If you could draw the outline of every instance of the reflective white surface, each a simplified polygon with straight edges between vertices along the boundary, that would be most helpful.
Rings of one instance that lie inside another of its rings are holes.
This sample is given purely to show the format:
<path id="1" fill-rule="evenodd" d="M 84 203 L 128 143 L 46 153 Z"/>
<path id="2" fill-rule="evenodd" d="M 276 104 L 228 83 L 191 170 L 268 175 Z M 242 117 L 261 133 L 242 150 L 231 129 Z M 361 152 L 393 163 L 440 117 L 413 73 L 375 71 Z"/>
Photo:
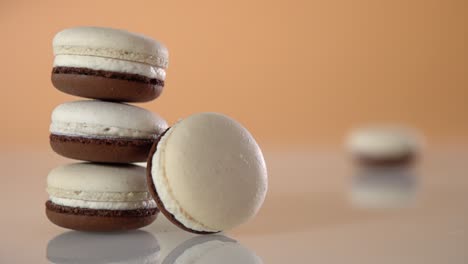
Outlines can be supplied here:
<path id="1" fill-rule="evenodd" d="M 223 234 L 202 237 L 179 231 L 161 216 L 156 222 L 143 230 L 116 234 L 97 234 L 69 231 L 55 226 L 48 222 L 44 213 L 44 204 L 46 200 L 45 181 L 48 171 L 60 164 L 71 161 L 57 157 L 50 151 L 3 150 L 0 154 L 3 171 L 0 205 L 2 209 L 0 221 L 0 263 L 133 263 L 216 263 L 449 263 L 468 263 L 468 147 L 430 149 L 424 153 L 421 160 L 410 169 L 389 169 L 367 170 L 354 166 L 346 155 L 337 150 L 309 150 L 265 151 L 270 179 L 269 192 L 264 206 L 257 217 L 247 224 Z"/>
<path id="2" fill-rule="evenodd" d="M 69 263 L 142 263 L 187 264 L 204 263 L 208 264 L 223 263 L 233 263 L 258 264 L 263 262 L 254 252 L 243 246 L 235 240 L 223 235 L 194 235 L 184 232 L 168 232 L 156 234 L 139 230 L 128 232 L 107 234 L 103 233 L 89 233 L 73 231 L 66 232 L 55 237 L 48 242 L 46 257 L 52 263 L 62 264 Z"/>

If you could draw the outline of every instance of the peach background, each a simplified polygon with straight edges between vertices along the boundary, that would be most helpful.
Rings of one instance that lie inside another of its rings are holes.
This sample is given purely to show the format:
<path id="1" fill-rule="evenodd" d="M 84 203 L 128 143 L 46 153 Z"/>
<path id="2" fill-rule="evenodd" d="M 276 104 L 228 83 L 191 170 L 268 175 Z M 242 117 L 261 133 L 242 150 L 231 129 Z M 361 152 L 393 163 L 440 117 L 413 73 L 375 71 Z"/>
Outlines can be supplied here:
<path id="1" fill-rule="evenodd" d="M 238 119 L 251 130 L 262 145 L 340 144 L 348 129 L 360 124 L 389 121 L 407 124 L 422 131 L 431 142 L 442 143 L 468 139 L 468 5 L 462 1 L 213 1 L 80 1 L 0 1 L 0 8 L 2 99 L 0 110 L 1 132 L 0 145 L 5 147 L 18 145 L 43 146 L 48 144 L 48 130 L 51 110 L 61 102 L 79 99 L 61 93 L 53 88 L 50 82 L 52 59 L 51 41 L 55 33 L 64 28 L 81 25 L 94 25 L 121 28 L 149 35 L 165 43 L 170 50 L 170 64 L 165 92 L 158 100 L 141 105 L 163 115 L 171 122 L 197 111 L 216 111 L 225 113 Z"/>

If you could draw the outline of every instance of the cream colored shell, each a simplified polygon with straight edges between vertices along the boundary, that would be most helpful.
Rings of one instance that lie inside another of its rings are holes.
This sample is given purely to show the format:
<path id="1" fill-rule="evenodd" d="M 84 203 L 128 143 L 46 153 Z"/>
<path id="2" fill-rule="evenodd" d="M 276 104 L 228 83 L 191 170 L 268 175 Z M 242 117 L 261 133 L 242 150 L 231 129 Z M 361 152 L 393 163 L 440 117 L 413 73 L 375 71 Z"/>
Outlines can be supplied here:
<path id="1" fill-rule="evenodd" d="M 349 150 L 353 153 L 373 158 L 397 158 L 418 152 L 422 141 L 419 138 L 414 132 L 404 128 L 386 125 L 382 125 L 380 126 L 364 127 L 353 131 L 350 135 L 347 142 Z"/>
<path id="2" fill-rule="evenodd" d="M 54 168 L 49 174 L 47 178 L 47 184 L 49 188 L 81 192 L 103 192 L 107 193 L 126 192 L 147 192 L 148 190 L 145 178 L 146 171 L 144 167 L 133 165 L 110 165 L 94 163 L 73 163 Z"/>
<path id="3" fill-rule="evenodd" d="M 168 52 L 166 48 L 163 44 L 143 35 L 118 29 L 98 27 L 76 27 L 63 30 L 55 35 L 53 42 L 54 55 L 72 55 L 95 56 L 111 58 L 137 62 L 144 63 L 163 68 L 167 68 L 168 64 Z"/>
<path id="4" fill-rule="evenodd" d="M 94 100 L 84 100 L 64 103 L 58 106 L 53 110 L 52 117 L 52 122 L 50 128 L 50 132 L 54 134 L 77 136 L 97 136 L 117 138 L 153 138 L 157 136 L 167 129 L 167 122 L 159 116 L 145 109 L 136 106 L 120 103 L 109 102 Z"/>
<path id="5" fill-rule="evenodd" d="M 98 209 L 123 210 L 127 210 L 143 208 L 155 208 L 155 203 L 148 191 L 146 180 L 146 171 L 144 167 L 133 165 L 110 165 L 91 163 L 75 163 L 57 167 L 50 172 L 47 179 L 47 192 L 51 201 L 57 204 L 65 206 Z"/>
<path id="6" fill-rule="evenodd" d="M 263 203 L 267 190 L 267 171 L 262 153 L 254 138 L 244 127 L 234 120 L 226 116 L 215 113 L 199 113 L 191 116 L 179 122 L 170 129 L 160 141 L 156 153 L 153 157 L 152 177 L 160 199 L 164 203 L 166 210 L 173 214 L 178 221 L 188 228 L 199 231 L 217 231 L 230 229 L 247 221 L 255 215 Z"/>

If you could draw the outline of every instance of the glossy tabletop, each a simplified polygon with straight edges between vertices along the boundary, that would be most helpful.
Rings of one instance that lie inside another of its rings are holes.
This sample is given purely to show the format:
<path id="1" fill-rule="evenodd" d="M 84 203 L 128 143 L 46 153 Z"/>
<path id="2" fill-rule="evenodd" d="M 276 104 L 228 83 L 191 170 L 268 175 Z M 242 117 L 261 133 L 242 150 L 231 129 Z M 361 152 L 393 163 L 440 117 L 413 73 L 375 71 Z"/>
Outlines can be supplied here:
<path id="1" fill-rule="evenodd" d="M 269 172 L 269 190 L 265 204 L 255 219 L 240 227 L 222 234 L 207 236 L 197 236 L 178 231 L 160 215 L 159 219 L 147 228 L 133 232 L 106 234 L 98 234 L 69 231 L 50 224 L 44 215 L 44 203 L 48 197 L 45 190 L 47 172 L 60 164 L 73 161 L 60 158 L 49 150 L 29 150 L 13 149 L 0 151 L 0 163 L 3 169 L 2 178 L 0 230 L 0 263 L 255 263 L 468 263 L 468 147 L 439 147 L 426 149 L 417 163 L 409 168 L 376 168 L 372 169 L 355 166 L 343 150 L 335 149 L 302 149 L 264 150 Z"/>

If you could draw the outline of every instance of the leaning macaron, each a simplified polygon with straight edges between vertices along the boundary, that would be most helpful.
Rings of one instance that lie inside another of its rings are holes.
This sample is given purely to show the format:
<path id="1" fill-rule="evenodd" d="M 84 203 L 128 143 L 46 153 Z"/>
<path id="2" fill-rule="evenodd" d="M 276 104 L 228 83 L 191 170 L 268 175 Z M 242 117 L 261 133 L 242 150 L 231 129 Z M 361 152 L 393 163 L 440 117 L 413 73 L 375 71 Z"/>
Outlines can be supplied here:
<path id="1" fill-rule="evenodd" d="M 109 165 L 90 163 L 77 163 L 62 166 L 54 169 L 49 173 L 47 180 L 47 191 L 50 197 L 46 203 L 46 214 L 50 221 L 57 225 L 65 228 L 83 231 L 106 231 L 129 230 L 143 227 L 153 222 L 156 218 L 159 211 L 154 201 L 149 193 L 145 178 L 145 168 L 134 165 Z"/>
<path id="2" fill-rule="evenodd" d="M 267 190 L 267 171 L 262 153 L 254 138 L 244 127 L 234 120 L 226 116 L 215 113 L 199 113 L 191 116 L 178 122 L 172 127 L 154 144 L 149 156 L 147 170 L 148 185 L 158 207 L 169 220 L 181 228 L 191 232 L 205 234 L 230 229 L 243 223 L 252 218 L 257 212 L 263 203 Z"/>
<path id="3" fill-rule="evenodd" d="M 411 163 L 416 157 L 419 151 L 421 143 L 419 137 L 413 132 L 404 128 L 393 126 L 375 126 L 371 127 L 366 127 L 357 129 L 352 132 L 348 138 L 347 145 L 352 155 L 362 164 L 371 166 L 404 165 Z"/>
<path id="4" fill-rule="evenodd" d="M 58 89 L 66 93 L 83 97 L 113 101 L 138 102 L 150 101 L 158 97 L 163 90 L 168 62 L 168 52 L 165 46 L 157 41 L 143 35 L 117 29 L 97 27 L 77 27 L 64 30 L 56 34 L 53 40 L 53 49 L 55 57 L 51 80 L 54 86 Z"/>
<path id="5" fill-rule="evenodd" d="M 55 108 L 52 114 L 52 121 L 50 127 L 50 143 L 53 150 L 64 157 L 81 160 L 97 162 L 126 163 L 145 161 L 156 137 L 166 130 L 167 124 L 165 120 L 149 111 L 135 106 L 125 104 L 92 100 L 78 101 L 64 103 Z"/>

